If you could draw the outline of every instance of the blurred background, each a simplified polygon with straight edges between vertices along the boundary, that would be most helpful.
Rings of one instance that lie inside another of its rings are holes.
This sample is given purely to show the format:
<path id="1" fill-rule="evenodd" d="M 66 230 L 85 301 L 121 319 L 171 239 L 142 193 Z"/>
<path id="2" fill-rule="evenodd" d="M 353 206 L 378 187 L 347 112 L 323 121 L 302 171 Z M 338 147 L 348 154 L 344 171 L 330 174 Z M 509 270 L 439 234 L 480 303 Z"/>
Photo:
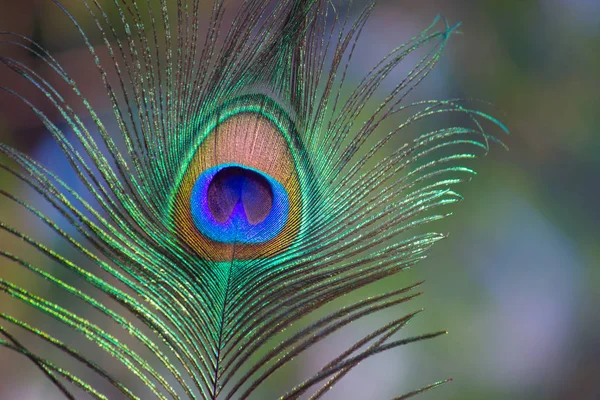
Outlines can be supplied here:
<path id="1" fill-rule="evenodd" d="M 417 89 L 418 98 L 476 98 L 494 103 L 493 114 L 505 123 L 512 133 L 503 139 L 511 151 L 493 145 L 489 155 L 476 161 L 477 179 L 460 189 L 466 200 L 454 207 L 454 215 L 436 228 L 450 233 L 450 237 L 433 248 L 432 256 L 404 277 L 407 283 L 425 279 L 424 292 L 411 306 L 426 309 L 407 329 L 410 334 L 447 328 L 449 335 L 393 351 L 364 362 L 329 395 L 336 399 L 385 399 L 450 376 L 455 381 L 418 398 L 425 399 L 600 400 L 600 132 L 600 2 L 596 0 L 427 0 L 381 0 L 364 32 L 355 61 L 357 70 L 367 70 L 379 58 L 429 25 L 438 12 L 452 23 L 462 21 L 461 34 L 452 37 L 434 73 Z M 93 65 L 78 35 L 50 0 L 0 0 L 0 31 L 14 31 L 33 38 L 47 47 L 84 89 L 94 106 L 109 113 L 101 82 L 88 77 Z M 0 139 L 60 168 L 56 150 L 38 119 L 15 99 L 5 93 L 0 94 Z M 38 399 L 59 398 L 55 388 L 26 360 L 0 348 L 0 399 Z M 21 207 L 3 200 L 1 213 L 15 220 L 33 218 Z M 85 29 L 92 24 L 78 0 L 64 1 Z M 52 110 L 32 87 L 25 87 L 25 95 L 52 117 Z M 26 50 L 7 46 L 1 54 L 28 58 Z M 37 72 L 59 85 L 41 62 Z M 1 71 L 0 85 L 10 84 L 14 76 Z M 309 357 L 299 371 L 319 361 Z M 357 72 L 350 77 L 357 83 L 361 77 Z"/>

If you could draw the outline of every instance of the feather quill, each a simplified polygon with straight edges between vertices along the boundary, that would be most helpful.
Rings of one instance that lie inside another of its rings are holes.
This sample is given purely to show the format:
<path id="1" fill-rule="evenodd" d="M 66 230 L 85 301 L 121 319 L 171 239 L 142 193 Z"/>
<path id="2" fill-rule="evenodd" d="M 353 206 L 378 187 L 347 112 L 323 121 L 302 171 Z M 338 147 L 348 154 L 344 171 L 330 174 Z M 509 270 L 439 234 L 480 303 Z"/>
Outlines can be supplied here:
<path id="1" fill-rule="evenodd" d="M 373 1 L 353 15 L 354 2 L 315 0 L 245 0 L 230 13 L 227 2 L 191 0 L 113 1 L 111 14 L 102 1 L 80 0 L 95 24 L 109 57 L 103 60 L 87 33 L 64 5 L 53 0 L 80 35 L 93 60 L 114 113 L 115 129 L 94 109 L 57 59 L 35 42 L 17 33 L 1 32 L 3 45 L 24 47 L 47 65 L 71 94 L 70 100 L 25 62 L 0 54 L 0 63 L 30 83 L 48 99 L 63 121 L 58 124 L 14 88 L 1 89 L 26 103 L 40 119 L 77 176 L 81 189 L 75 189 L 60 173 L 5 144 L 0 145 L 3 172 L 28 186 L 57 211 L 68 228 L 7 188 L 0 191 L 5 198 L 20 205 L 75 250 L 75 259 L 25 233 L 26 228 L 0 221 L 4 233 L 22 240 L 29 250 L 14 254 L 2 244 L 3 270 L 17 266 L 45 280 L 51 289 L 85 306 L 78 309 L 40 295 L 0 275 L 0 291 L 56 321 L 69 333 L 63 337 L 44 331 L 43 324 L 21 318 L 0 306 L 0 346 L 29 358 L 68 399 L 82 391 L 95 398 L 106 398 L 105 387 L 125 398 L 246 399 L 256 395 L 265 382 L 308 349 L 357 320 L 413 299 L 418 284 L 363 298 L 324 314 L 322 310 L 343 296 L 414 266 L 444 234 L 423 232 L 423 227 L 448 215 L 442 208 L 461 199 L 454 187 L 475 173 L 463 164 L 497 140 L 484 129 L 485 124 L 507 129 L 497 120 L 459 100 L 407 102 L 407 97 L 435 66 L 447 41 L 457 29 L 438 17 L 430 27 L 392 51 L 357 84 L 350 83 L 349 72 L 360 36 L 375 6 Z M 438 332 L 399 340 L 394 337 L 417 313 L 412 312 L 377 328 L 314 373 L 281 393 L 281 399 L 320 398 L 362 360 L 393 348 L 442 335 Z M 18 329 L 86 367 L 96 379 L 80 378 L 80 369 L 66 369 L 53 359 L 57 353 L 27 346 L 14 335 Z M 429 130 L 398 147 L 401 135 L 418 125 L 451 113 L 462 115 L 465 124 Z M 65 339 L 80 334 L 127 371 L 108 366 Z M 420 50 L 424 54 L 401 82 L 388 82 L 387 76 Z M 64 268 L 59 274 L 30 262 L 30 249 Z M 406 399 L 448 381 L 441 381 L 397 398 Z M 111 323 L 101 325 L 87 315 L 92 311 Z M 74 102 L 85 111 L 75 113 Z"/>

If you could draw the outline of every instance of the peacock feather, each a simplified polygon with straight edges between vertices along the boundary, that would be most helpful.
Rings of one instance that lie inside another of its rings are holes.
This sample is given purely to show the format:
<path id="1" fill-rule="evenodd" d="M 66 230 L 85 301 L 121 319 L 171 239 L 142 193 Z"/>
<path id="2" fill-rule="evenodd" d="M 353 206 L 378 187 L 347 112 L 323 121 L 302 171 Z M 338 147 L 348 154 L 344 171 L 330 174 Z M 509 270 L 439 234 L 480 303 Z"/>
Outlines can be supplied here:
<path id="1" fill-rule="evenodd" d="M 374 294 L 358 290 L 414 266 L 444 234 L 429 232 L 428 226 L 449 214 L 445 207 L 461 199 L 454 186 L 469 180 L 474 171 L 463 165 L 495 141 L 485 128 L 504 125 L 460 99 L 407 101 L 413 90 L 434 68 L 448 39 L 457 29 L 440 19 L 378 62 L 357 85 L 350 76 L 360 35 L 376 5 L 361 6 L 342 0 L 245 0 L 232 5 L 224 0 L 132 1 L 77 0 L 95 24 L 85 30 L 67 7 L 53 1 L 78 33 L 96 66 L 95 76 L 102 80 L 112 115 L 97 111 L 63 65 L 38 43 L 16 33 L 2 32 L 1 45 L 26 49 L 52 71 L 52 81 L 41 76 L 26 61 L 0 54 L 0 62 L 18 78 L 41 93 L 55 111 L 53 119 L 17 87 L 1 87 L 9 95 L 26 103 L 40 119 L 77 178 L 69 180 L 59 171 L 6 144 L 1 144 L 3 174 L 22 183 L 46 202 L 43 209 L 7 185 L 1 196 L 24 210 L 69 246 L 46 243 L 29 230 L 32 219 L 14 220 L 6 213 L 0 222 L 4 238 L 15 237 L 23 244 L 13 250 L 2 244 L 0 346 L 29 358 L 66 397 L 236 399 L 259 398 L 265 382 L 280 378 L 279 372 L 306 351 L 355 321 L 413 299 L 417 284 Z M 320 398 L 364 359 L 388 350 L 443 334 L 438 332 L 403 339 L 395 336 L 418 312 L 410 312 L 377 327 L 316 371 L 283 389 L 281 399 Z M 45 281 L 44 290 L 7 277 L 16 267 Z M 9 298 L 34 309 L 36 317 L 10 311 Z M 398 69 L 417 56 L 413 66 L 401 80 L 390 81 Z M 445 382 L 441 381 L 398 397 L 403 400 Z M 60 300 L 51 298 L 51 291 L 60 293 Z M 335 301 L 352 293 L 343 304 Z"/>

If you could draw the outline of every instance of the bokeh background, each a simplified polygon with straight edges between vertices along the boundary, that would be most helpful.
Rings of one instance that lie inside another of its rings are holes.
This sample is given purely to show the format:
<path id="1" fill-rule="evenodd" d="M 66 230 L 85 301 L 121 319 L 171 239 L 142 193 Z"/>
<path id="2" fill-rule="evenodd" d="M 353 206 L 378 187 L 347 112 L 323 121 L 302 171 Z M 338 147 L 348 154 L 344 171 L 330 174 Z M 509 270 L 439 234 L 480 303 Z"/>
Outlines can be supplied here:
<path id="1" fill-rule="evenodd" d="M 367 68 L 391 49 L 426 27 L 439 12 L 452 23 L 462 20 L 461 35 L 453 36 L 434 72 L 416 92 L 419 98 L 444 98 L 465 97 L 483 99 L 494 104 L 493 113 L 506 124 L 512 133 L 503 139 L 511 151 L 496 146 L 475 165 L 480 175 L 460 191 L 467 199 L 454 208 L 454 215 L 436 228 L 451 235 L 434 248 L 433 255 L 404 277 L 409 282 L 425 279 L 424 292 L 412 306 L 427 310 L 406 328 L 412 334 L 447 328 L 449 335 L 393 351 L 365 362 L 330 394 L 330 399 L 387 399 L 436 380 L 452 377 L 455 381 L 420 397 L 426 399 L 600 400 L 600 131 L 600 2 L 596 0 L 427 0 L 381 0 L 366 30 L 355 61 Z M 50 0 L 0 0 L 0 30 L 15 31 L 34 38 L 49 48 L 100 109 L 106 105 L 100 83 L 88 78 L 92 63 L 78 36 Z M 60 161 L 41 123 L 24 106 L 5 94 L 0 94 L 0 138 L 61 169 Z M 0 348 L 0 399 L 59 399 L 56 389 L 27 361 Z M 22 208 L 3 200 L 1 213 L 12 221 L 31 218 Z M 91 24 L 79 1 L 66 1 L 71 11 L 80 16 L 84 29 Z M 10 84 L 13 77 L 2 70 L 0 85 Z M 27 89 L 30 100 L 44 102 L 33 89 Z M 24 56 L 23 49 L 10 48 L 13 56 Z M 314 360 L 309 359 L 298 369 L 309 368 Z M 39 63 L 39 74 L 52 75 Z M 357 82 L 362 77 L 355 73 L 351 78 Z M 20 190 L 11 180 L 10 190 Z M 1 261 L 0 269 L 10 268 Z"/>

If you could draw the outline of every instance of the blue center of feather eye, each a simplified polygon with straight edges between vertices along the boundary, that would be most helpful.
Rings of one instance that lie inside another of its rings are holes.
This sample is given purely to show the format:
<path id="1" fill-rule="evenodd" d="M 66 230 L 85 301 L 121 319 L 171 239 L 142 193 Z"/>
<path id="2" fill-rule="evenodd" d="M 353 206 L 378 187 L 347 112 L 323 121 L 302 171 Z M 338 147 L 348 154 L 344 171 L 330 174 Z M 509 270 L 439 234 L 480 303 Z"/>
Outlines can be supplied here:
<path id="1" fill-rule="evenodd" d="M 262 243 L 274 238 L 280 233 L 287 221 L 289 209 L 288 195 L 283 186 L 274 179 L 258 170 L 237 164 L 222 164 L 204 171 L 198 178 L 193 187 L 190 200 L 192 217 L 195 225 L 201 233 L 215 241 L 225 243 Z"/>

